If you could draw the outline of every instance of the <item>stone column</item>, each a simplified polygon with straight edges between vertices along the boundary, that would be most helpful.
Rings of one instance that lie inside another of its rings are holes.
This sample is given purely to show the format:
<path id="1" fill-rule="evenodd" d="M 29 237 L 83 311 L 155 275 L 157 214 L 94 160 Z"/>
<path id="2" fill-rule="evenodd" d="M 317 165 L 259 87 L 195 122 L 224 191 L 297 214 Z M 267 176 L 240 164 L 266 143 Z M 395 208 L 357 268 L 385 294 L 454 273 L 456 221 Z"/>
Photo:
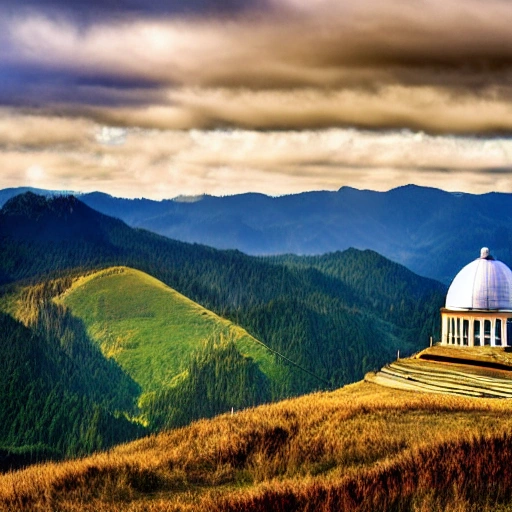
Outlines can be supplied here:
<path id="1" fill-rule="evenodd" d="M 447 345 L 448 341 L 448 319 L 446 314 L 442 314 L 442 335 L 441 344 L 443 345 Z"/>

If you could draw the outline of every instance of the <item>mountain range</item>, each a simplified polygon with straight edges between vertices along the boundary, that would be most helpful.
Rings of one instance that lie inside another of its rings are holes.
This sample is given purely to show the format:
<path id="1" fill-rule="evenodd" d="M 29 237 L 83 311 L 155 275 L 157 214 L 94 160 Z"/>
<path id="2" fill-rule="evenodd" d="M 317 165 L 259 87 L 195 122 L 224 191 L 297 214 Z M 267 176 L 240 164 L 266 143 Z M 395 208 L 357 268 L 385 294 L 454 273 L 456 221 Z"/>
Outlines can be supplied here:
<path id="1" fill-rule="evenodd" d="M 240 325 L 268 345 L 277 349 L 295 344 L 302 351 L 311 343 L 318 347 L 325 343 L 332 344 L 330 330 L 351 345 L 364 340 L 374 357 L 378 345 L 386 351 L 386 360 L 393 353 L 385 341 L 396 328 L 402 330 L 398 338 L 415 346 L 436 332 L 437 327 L 432 319 L 442 302 L 445 287 L 436 282 L 419 276 L 371 251 L 348 250 L 310 259 L 306 257 L 250 257 L 238 251 L 221 251 L 206 246 L 175 241 L 144 230 L 130 228 L 124 222 L 97 212 L 72 196 L 46 198 L 29 192 L 10 199 L 0 211 L 0 284 L 29 279 L 35 281 L 53 275 L 122 265 L 139 269 L 160 280 L 192 300 Z M 361 376 L 368 369 L 359 357 L 348 363 L 349 350 L 335 371 L 345 373 L 340 382 L 347 382 Z M 343 324 L 355 331 L 351 336 L 343 336 Z M 375 336 L 381 321 L 393 323 L 382 328 L 382 334 Z M 324 369 L 318 374 L 327 380 L 333 377 Z M 285 332 L 293 325 L 298 335 Z M 308 363 L 308 356 L 304 353 L 299 357 Z M 379 356 L 370 366 L 382 363 Z M 326 364 L 330 365 L 333 359 L 326 357 Z"/>
<path id="2" fill-rule="evenodd" d="M 246 194 L 222 197 L 204 196 L 157 201 L 145 199 L 120 199 L 98 192 L 79 195 L 81 201 L 98 211 L 123 220 L 132 227 L 141 227 L 173 239 L 202 244 L 221 249 L 236 249 L 251 255 L 270 255 L 285 254 L 316 255 L 352 248 L 373 250 L 421 275 L 449 284 L 460 268 L 477 257 L 482 246 L 489 246 L 494 256 L 508 264 L 512 265 L 512 194 L 494 193 L 479 195 L 446 192 L 441 190 L 410 185 L 384 192 L 378 192 L 344 187 L 335 192 L 319 191 L 279 197 L 271 197 L 260 194 Z M 7 189 L 0 192 L 0 204 L 16 194 L 27 189 Z"/>
<path id="3" fill-rule="evenodd" d="M 184 424 L 198 417 L 215 415 L 231 406 L 241 407 L 346 384 L 360 379 L 368 370 L 377 369 L 395 357 L 397 349 L 406 354 L 424 347 L 439 330 L 438 312 L 447 288 L 438 282 L 417 275 L 373 251 L 352 249 L 319 256 L 250 256 L 234 250 L 224 250 L 172 240 L 99 213 L 73 196 L 46 197 L 29 192 L 9 198 L 0 211 L 0 306 L 3 322 L 12 327 L 0 331 L 0 352 L 11 364 L 6 375 L 16 375 L 16 385 L 4 397 L 10 417 L 2 417 L 5 425 L 26 425 L 0 435 L 0 449 L 71 455 L 109 446 L 152 429 Z M 30 365 L 22 357 L 13 359 L 8 349 L 28 335 L 44 357 L 28 354 Z M 215 317 L 231 323 L 236 334 L 224 336 L 219 330 L 198 326 Z M 87 281 L 101 283 L 105 276 L 123 277 L 113 286 L 88 288 L 78 284 Z M 39 395 L 25 386 L 37 379 L 45 383 Z M 188 327 L 180 327 L 167 320 L 174 310 Z M 33 416 L 40 418 L 37 429 L 24 433 Z M 184 350 L 185 338 L 170 329 L 185 329 L 190 349 Z M 74 411 L 69 421 L 59 403 Z M 205 340 L 205 330 L 210 330 L 215 339 Z M 70 431 L 80 433 L 70 439 L 64 436 Z M 27 417 L 27 401 L 33 405 Z M 175 303 L 176 292 L 184 297 Z M 40 359 L 42 367 L 33 364 Z"/>

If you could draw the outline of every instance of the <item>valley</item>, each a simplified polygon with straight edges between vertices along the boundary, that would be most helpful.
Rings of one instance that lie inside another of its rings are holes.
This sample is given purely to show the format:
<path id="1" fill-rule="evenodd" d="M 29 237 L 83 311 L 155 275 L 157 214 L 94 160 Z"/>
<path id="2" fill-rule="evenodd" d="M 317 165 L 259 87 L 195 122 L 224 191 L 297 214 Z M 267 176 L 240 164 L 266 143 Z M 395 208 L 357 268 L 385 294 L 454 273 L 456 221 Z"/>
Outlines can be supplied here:
<path id="1" fill-rule="evenodd" d="M 424 347 L 440 328 L 435 318 L 446 289 L 442 284 L 421 277 L 371 251 L 350 250 L 320 257 L 251 257 L 237 251 L 222 251 L 167 239 L 98 213 L 72 197 L 42 197 L 29 192 L 9 199 L 0 212 L 0 311 L 14 327 L 1 332 L 2 347 L 15 347 L 15 337 L 32 336 L 43 357 L 41 365 L 29 366 L 21 356 L 5 374 L 11 386 L 3 398 L 12 405 L 4 409 L 6 430 L 0 437 L 0 449 L 7 453 L 4 470 L 51 457 L 57 459 L 89 453 L 148 433 L 186 425 L 195 420 L 320 390 L 330 390 L 358 380 L 392 360 L 398 349 L 406 355 Z M 33 397 L 29 410 L 26 397 Z"/>

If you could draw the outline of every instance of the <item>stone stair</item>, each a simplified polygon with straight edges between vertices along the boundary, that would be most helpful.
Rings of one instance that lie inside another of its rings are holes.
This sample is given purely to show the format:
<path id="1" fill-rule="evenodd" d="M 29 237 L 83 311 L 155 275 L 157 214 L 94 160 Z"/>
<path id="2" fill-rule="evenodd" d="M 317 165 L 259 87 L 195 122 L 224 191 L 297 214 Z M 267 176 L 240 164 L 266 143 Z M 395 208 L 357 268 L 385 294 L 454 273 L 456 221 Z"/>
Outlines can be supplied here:
<path id="1" fill-rule="evenodd" d="M 431 362 L 412 358 L 399 360 L 385 366 L 378 373 L 370 373 L 365 376 L 366 381 L 389 387 L 400 389 L 476 397 L 507 398 L 512 398 L 512 371 L 481 369 L 477 367 L 460 364 L 454 364 Z"/>

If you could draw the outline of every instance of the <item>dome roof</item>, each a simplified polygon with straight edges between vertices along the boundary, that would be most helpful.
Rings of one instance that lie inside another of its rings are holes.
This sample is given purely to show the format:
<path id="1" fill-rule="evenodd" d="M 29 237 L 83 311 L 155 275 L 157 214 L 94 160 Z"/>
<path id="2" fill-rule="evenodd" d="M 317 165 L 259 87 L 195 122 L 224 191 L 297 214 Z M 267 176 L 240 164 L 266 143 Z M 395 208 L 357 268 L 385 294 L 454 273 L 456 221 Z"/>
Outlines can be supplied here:
<path id="1" fill-rule="evenodd" d="M 491 310 L 512 310 L 512 272 L 507 265 L 494 259 L 487 248 L 482 248 L 481 257 L 468 264 L 457 274 L 449 288 L 446 299 L 446 308 L 468 310 L 472 309 Z"/>

